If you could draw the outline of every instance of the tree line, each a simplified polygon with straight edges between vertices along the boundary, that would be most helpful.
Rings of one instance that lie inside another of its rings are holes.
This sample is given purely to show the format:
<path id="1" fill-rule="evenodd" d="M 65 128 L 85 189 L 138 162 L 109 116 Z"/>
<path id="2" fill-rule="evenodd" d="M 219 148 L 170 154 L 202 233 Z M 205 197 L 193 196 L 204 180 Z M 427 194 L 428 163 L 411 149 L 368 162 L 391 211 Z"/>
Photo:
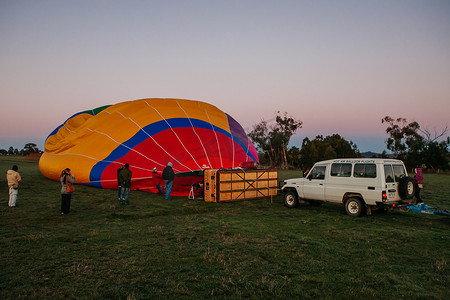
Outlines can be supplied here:
<path id="1" fill-rule="evenodd" d="M 305 170 L 309 170 L 316 161 L 338 158 L 355 158 L 362 156 L 356 144 L 343 138 L 338 134 L 327 136 L 318 135 L 314 139 L 304 138 L 300 149 L 295 146 L 288 148 L 289 141 L 296 131 L 302 127 L 303 122 L 287 115 L 287 113 L 282 114 L 278 110 L 274 125 L 270 125 L 264 120 L 254 126 L 252 131 L 248 135 L 257 148 L 261 165 L 283 169 L 294 168 Z M 438 132 L 423 128 L 415 121 L 409 122 L 404 118 L 393 119 L 387 116 L 382 119 L 382 123 L 387 125 L 386 132 L 388 136 L 386 140 L 386 148 L 393 153 L 389 155 L 385 149 L 378 157 L 390 157 L 403 160 L 408 168 L 421 167 L 429 168 L 433 170 L 450 170 L 450 159 L 449 152 L 450 138 L 440 141 L 448 133 L 448 126 Z"/>
<path id="2" fill-rule="evenodd" d="M 20 150 L 18 150 L 18 149 L 11 146 L 8 150 L 2 149 L 0 149 L 0 155 L 20 155 L 25 156 L 34 153 L 43 153 L 37 146 L 36 144 L 32 143 L 28 143 Z"/>

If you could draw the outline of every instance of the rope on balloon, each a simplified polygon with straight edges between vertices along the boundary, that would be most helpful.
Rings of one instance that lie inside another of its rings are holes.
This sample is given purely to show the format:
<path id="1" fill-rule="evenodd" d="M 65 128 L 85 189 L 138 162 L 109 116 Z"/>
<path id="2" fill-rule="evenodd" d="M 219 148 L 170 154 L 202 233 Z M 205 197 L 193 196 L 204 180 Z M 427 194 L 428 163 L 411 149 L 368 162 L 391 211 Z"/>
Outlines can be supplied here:
<path id="1" fill-rule="evenodd" d="M 152 106 L 145 100 L 144 102 L 151 108 L 156 111 L 159 115 L 166 123 L 168 125 L 172 132 L 178 140 L 185 150 L 187 152 L 198 167 L 200 169 L 202 169 L 193 156 L 188 150 L 184 144 L 174 130 L 170 124 L 165 118 L 156 108 Z M 189 167 L 188 169 L 192 171 Z M 180 163 L 179 161 L 176 162 Z M 171 157 L 173 157 L 172 155 Z"/>
<path id="2" fill-rule="evenodd" d="M 208 121 L 211 126 L 211 128 L 214 133 L 216 139 L 218 151 L 219 152 L 219 156 L 220 160 L 221 168 L 224 168 L 223 163 L 220 145 L 216 130 L 215 129 L 212 123 L 208 113 L 206 109 L 205 108 L 205 113 L 208 119 Z"/>
<path id="3" fill-rule="evenodd" d="M 176 101 L 176 102 L 178 106 L 184 113 L 189 121 L 189 122 L 194 133 L 197 137 L 204 152 L 209 165 L 209 166 L 213 166 L 212 165 L 209 159 L 207 152 L 203 143 L 201 139 L 197 133 L 193 124 L 192 123 L 191 119 L 185 110 L 183 109 L 178 101 Z"/>

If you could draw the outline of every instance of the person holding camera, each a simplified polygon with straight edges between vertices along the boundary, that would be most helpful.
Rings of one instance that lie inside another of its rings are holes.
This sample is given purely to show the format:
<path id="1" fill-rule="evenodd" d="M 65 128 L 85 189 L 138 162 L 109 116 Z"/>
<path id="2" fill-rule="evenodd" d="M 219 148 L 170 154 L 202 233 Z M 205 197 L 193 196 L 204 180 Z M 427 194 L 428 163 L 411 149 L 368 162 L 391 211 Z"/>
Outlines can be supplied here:
<path id="1" fill-rule="evenodd" d="M 72 171 L 68 168 L 67 168 L 62 171 L 60 179 L 61 185 L 61 214 L 68 214 L 70 211 L 71 197 L 74 190 L 73 184 L 75 183 L 75 176 L 70 172 Z"/>

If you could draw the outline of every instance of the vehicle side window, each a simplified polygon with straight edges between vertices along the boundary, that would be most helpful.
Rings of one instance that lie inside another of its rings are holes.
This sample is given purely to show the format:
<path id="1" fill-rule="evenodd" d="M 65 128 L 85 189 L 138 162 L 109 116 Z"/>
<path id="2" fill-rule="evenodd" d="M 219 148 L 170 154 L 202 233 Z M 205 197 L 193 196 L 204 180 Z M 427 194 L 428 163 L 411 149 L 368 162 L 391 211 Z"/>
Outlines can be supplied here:
<path id="1" fill-rule="evenodd" d="M 392 169 L 392 165 L 384 165 L 385 177 L 386 183 L 390 183 L 394 182 L 394 174 Z"/>
<path id="2" fill-rule="evenodd" d="M 336 164 L 332 164 L 331 169 L 331 176 L 344 177 L 350 177 L 351 175 L 352 164 L 338 163 L 334 163 Z"/>
<path id="3" fill-rule="evenodd" d="M 401 178 L 406 176 L 406 172 L 404 166 L 402 165 L 393 165 L 393 169 L 396 183 L 397 182 L 399 182 Z"/>
<path id="4" fill-rule="evenodd" d="M 309 175 L 308 174 L 308 179 L 319 179 L 323 180 L 325 177 L 326 166 L 315 166 L 311 171 Z"/>
<path id="5" fill-rule="evenodd" d="M 376 178 L 377 175 L 376 170 L 376 165 L 374 164 L 355 164 L 354 171 L 354 177 L 372 178 Z"/>

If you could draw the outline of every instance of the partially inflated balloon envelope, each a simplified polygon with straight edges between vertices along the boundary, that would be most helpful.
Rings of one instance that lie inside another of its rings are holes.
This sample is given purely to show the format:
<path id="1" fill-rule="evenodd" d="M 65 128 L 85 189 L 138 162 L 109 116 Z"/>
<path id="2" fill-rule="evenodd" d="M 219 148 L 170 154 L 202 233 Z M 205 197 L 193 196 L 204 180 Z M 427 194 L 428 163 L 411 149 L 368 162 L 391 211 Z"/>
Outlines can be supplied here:
<path id="1" fill-rule="evenodd" d="M 198 101 L 175 99 L 143 99 L 120 103 L 74 114 L 48 136 L 45 143 L 45 151 L 40 160 L 39 166 L 43 175 L 54 180 L 59 180 L 62 169 L 70 168 L 79 183 L 104 188 L 118 188 L 117 169 L 122 165 L 128 162 L 133 173 L 132 189 L 158 192 L 152 181 L 152 172 L 155 166 L 160 174 L 170 161 L 176 174 L 171 195 L 187 195 L 196 176 L 201 176 L 201 170 L 208 169 L 235 168 L 243 163 L 258 162 L 256 149 L 239 123 L 230 116 L 212 105 Z"/>

